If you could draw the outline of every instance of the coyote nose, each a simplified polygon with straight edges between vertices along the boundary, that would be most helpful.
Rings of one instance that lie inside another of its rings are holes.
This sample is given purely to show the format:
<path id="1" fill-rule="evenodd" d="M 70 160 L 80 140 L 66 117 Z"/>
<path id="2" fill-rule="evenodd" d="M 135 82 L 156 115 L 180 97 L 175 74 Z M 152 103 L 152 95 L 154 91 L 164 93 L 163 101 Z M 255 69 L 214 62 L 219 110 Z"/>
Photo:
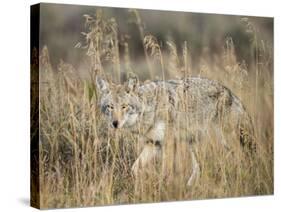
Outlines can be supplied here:
<path id="1" fill-rule="evenodd" d="M 112 123 L 114 127 L 114 128 L 118 128 L 118 121 L 116 120 L 112 122 Z"/>

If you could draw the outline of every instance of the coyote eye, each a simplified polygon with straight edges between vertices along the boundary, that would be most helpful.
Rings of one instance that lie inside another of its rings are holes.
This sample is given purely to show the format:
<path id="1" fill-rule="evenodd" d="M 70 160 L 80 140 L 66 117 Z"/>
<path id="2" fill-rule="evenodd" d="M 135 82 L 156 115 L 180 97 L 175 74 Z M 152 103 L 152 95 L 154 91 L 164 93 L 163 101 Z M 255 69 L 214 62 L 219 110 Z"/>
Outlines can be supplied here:
<path id="1" fill-rule="evenodd" d="M 114 109 L 113 105 L 106 105 L 106 109 L 109 110 L 113 110 Z"/>
<path id="2" fill-rule="evenodd" d="M 122 109 L 124 110 L 127 109 L 128 105 L 122 105 Z"/>

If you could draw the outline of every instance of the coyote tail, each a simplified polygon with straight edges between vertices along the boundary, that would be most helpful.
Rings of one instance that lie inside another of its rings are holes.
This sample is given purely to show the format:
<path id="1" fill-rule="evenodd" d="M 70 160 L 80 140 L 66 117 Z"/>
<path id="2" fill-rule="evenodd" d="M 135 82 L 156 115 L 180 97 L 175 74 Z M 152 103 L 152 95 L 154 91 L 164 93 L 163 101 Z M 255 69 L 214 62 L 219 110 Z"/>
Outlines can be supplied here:
<path id="1" fill-rule="evenodd" d="M 243 114 L 240 118 L 238 123 L 238 127 L 240 142 L 241 145 L 244 149 L 245 150 L 251 153 L 257 152 L 256 151 L 256 138 L 255 134 L 254 127 L 252 120 L 249 114 L 248 114 L 245 110 Z"/>

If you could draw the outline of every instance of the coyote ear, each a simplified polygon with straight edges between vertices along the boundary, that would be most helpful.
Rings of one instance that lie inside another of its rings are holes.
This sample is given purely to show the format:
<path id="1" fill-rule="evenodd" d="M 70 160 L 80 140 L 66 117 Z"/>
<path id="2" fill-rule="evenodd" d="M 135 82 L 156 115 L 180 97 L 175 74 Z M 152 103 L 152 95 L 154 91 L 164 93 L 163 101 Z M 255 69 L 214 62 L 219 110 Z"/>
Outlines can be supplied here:
<path id="1" fill-rule="evenodd" d="M 136 75 L 132 73 L 131 74 L 130 72 L 129 77 L 127 81 L 127 90 L 128 92 L 135 91 L 136 91 L 139 85 L 139 81 L 137 75 Z"/>
<path id="2" fill-rule="evenodd" d="M 99 77 L 98 75 L 96 78 L 96 86 L 98 90 L 102 93 L 105 93 L 109 91 L 109 86 L 107 82 Z"/>

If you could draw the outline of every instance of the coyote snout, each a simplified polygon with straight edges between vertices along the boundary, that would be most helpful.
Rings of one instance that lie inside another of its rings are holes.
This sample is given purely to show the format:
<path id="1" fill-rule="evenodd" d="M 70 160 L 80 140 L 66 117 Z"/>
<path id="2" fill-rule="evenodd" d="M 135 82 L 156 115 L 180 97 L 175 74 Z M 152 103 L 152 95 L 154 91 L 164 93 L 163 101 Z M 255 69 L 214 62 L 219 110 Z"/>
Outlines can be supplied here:
<path id="1" fill-rule="evenodd" d="M 112 124 L 114 128 L 118 128 L 119 123 L 118 120 L 114 120 L 112 123 Z"/>

